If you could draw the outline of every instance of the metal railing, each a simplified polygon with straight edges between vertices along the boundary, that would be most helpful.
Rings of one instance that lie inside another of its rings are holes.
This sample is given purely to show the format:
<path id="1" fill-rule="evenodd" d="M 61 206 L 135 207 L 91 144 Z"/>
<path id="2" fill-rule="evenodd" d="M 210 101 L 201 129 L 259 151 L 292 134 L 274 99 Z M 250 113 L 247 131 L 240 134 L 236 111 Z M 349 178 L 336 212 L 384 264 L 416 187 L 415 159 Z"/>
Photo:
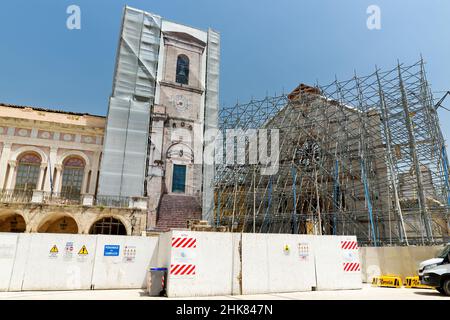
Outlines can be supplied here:
<path id="1" fill-rule="evenodd" d="M 4 190 L 0 190 L 0 202 L 15 203 L 26 203 L 31 202 L 33 191 L 31 190 L 16 190 L 6 189 Z"/>
<path id="2" fill-rule="evenodd" d="M 96 196 L 95 198 L 94 205 L 96 206 L 113 207 L 124 208 L 128 208 L 130 205 L 130 197 L 116 196 Z"/>
<path id="3" fill-rule="evenodd" d="M 80 205 L 82 202 L 82 196 L 80 193 L 66 192 L 44 192 L 43 196 L 43 200 L 42 203 L 49 204 L 71 205 Z"/>
<path id="4" fill-rule="evenodd" d="M 74 192 L 58 192 L 36 191 L 34 198 L 33 195 L 34 191 L 28 190 L 0 190 L 0 202 L 7 203 L 37 203 L 61 205 L 85 205 L 83 199 L 84 199 L 84 195 Z M 89 206 L 97 206 L 119 208 L 129 208 L 134 205 L 131 197 L 117 196 L 94 196 L 93 201 L 87 202 Z"/>

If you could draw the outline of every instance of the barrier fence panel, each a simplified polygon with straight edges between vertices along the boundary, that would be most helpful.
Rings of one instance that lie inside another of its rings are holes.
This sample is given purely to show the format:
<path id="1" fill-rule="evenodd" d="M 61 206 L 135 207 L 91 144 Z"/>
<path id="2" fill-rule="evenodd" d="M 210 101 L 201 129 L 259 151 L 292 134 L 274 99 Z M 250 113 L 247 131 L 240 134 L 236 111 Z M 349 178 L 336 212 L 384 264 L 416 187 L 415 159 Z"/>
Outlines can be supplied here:
<path id="1" fill-rule="evenodd" d="M 355 236 L 314 236 L 315 258 L 315 263 L 317 282 L 317 289 L 320 290 L 358 289 L 362 289 L 361 270 L 361 264 L 359 258 L 359 248 Z"/>
<path id="2" fill-rule="evenodd" d="M 242 240 L 242 253 L 243 257 L 242 268 L 242 280 L 243 294 L 271 293 L 282 292 L 309 291 L 316 286 L 314 264 L 313 236 L 301 235 L 277 234 L 257 234 L 248 233 L 243 235 Z"/>
<path id="3" fill-rule="evenodd" d="M 227 295 L 232 294 L 233 272 L 233 262 L 232 233 L 226 233 L 200 232 L 182 231 L 172 231 L 171 244 L 171 258 L 168 273 L 168 284 L 167 293 L 169 297 Z"/>
<path id="4" fill-rule="evenodd" d="M 0 233 L 0 291 L 8 291 L 13 269 L 16 252 L 18 235 L 11 233 Z"/>
<path id="5" fill-rule="evenodd" d="M 120 236 L 115 236 L 97 235 L 97 248 L 95 254 L 95 261 L 92 280 L 92 289 L 109 289 L 146 288 L 146 278 L 149 267 L 157 262 L 158 248 L 158 237 Z"/>
<path id="6" fill-rule="evenodd" d="M 23 279 L 22 290 L 90 290 L 91 284 L 96 246 L 96 236 L 85 235 L 51 234 L 46 234 L 32 233 L 30 239 L 30 244 L 26 259 L 26 265 L 24 270 Z M 20 251 L 18 255 L 23 255 L 26 251 Z"/>

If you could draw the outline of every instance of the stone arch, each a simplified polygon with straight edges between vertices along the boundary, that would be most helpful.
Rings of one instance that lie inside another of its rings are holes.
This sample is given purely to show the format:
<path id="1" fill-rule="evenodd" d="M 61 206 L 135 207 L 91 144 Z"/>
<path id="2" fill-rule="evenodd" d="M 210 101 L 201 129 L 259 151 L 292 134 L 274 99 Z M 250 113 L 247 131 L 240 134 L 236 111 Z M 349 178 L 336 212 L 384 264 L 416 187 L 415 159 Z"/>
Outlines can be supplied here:
<path id="1" fill-rule="evenodd" d="M 96 217 L 90 224 L 87 229 L 85 233 L 90 234 L 110 234 L 108 233 L 99 233 L 94 230 L 96 224 L 100 222 L 105 219 L 113 219 L 122 224 L 124 232 L 124 234 L 118 234 L 121 235 L 131 235 L 131 227 L 128 221 L 127 221 L 122 217 L 117 215 L 111 214 L 103 214 L 101 215 Z M 115 236 L 118 233 L 114 233 Z"/>
<path id="2" fill-rule="evenodd" d="M 15 211 L 7 211 L 9 212 L 4 212 L 0 214 L 0 232 L 9 232 L 22 233 L 27 231 L 27 226 L 28 224 L 25 218 L 22 214 Z"/>
<path id="3" fill-rule="evenodd" d="M 41 160 L 41 165 L 47 163 L 47 156 L 45 152 L 41 149 L 37 147 L 31 146 L 24 146 L 19 148 L 12 153 L 11 160 L 13 161 L 17 161 L 21 155 L 28 152 L 32 153 L 36 153 L 40 156 Z"/>
<path id="4" fill-rule="evenodd" d="M 76 218 L 70 214 L 66 212 L 55 212 L 46 215 L 39 223 L 36 232 L 43 233 L 64 233 L 75 234 L 79 233 L 80 229 L 80 225 Z"/>
<path id="5" fill-rule="evenodd" d="M 189 161 L 193 163 L 194 161 L 194 154 L 192 148 L 186 144 L 181 142 L 176 142 L 171 144 L 168 148 L 166 152 L 166 157 L 167 159 L 176 158 Z M 174 150 L 176 146 L 181 146 L 181 150 L 183 150 L 183 154 L 181 155 L 178 154 L 177 150 Z"/>
<path id="6" fill-rule="evenodd" d="M 83 159 L 85 163 L 85 167 L 88 168 L 90 168 L 90 162 L 89 158 L 84 152 L 76 150 L 69 150 L 65 152 L 60 156 L 58 158 L 56 164 L 62 166 L 65 160 L 70 157 L 79 157 Z"/>

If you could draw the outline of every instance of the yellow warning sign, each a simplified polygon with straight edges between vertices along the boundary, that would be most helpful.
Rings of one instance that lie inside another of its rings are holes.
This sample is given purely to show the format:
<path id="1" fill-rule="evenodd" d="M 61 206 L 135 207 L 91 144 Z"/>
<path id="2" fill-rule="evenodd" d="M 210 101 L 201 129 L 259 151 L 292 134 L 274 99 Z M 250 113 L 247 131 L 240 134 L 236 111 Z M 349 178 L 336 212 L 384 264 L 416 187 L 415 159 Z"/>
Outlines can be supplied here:
<path id="1" fill-rule="evenodd" d="M 80 255 L 88 255 L 88 252 L 85 245 L 84 244 L 78 253 Z"/>
<path id="2" fill-rule="evenodd" d="M 59 251 L 56 245 L 55 245 L 50 249 L 50 253 L 58 253 Z"/>

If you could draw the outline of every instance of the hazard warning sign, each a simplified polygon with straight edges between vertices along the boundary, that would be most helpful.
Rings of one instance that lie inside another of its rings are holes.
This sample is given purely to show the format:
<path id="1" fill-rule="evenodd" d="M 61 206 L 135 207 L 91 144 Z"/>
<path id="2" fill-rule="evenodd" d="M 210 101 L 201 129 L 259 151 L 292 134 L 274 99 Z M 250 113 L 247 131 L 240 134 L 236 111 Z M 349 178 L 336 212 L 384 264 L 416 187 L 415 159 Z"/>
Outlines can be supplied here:
<path id="1" fill-rule="evenodd" d="M 88 260 L 88 251 L 85 244 L 84 244 L 78 252 L 77 259 L 78 262 L 84 262 Z"/>
<path id="2" fill-rule="evenodd" d="M 57 246 L 55 245 L 50 249 L 50 253 L 58 253 L 59 252 Z"/>
<path id="3" fill-rule="evenodd" d="M 78 254 L 81 255 L 88 255 L 88 253 L 87 249 L 85 245 L 84 244 L 80 250 L 79 250 Z"/>
<path id="4" fill-rule="evenodd" d="M 57 258 L 58 256 L 59 251 L 56 245 L 53 245 L 50 250 L 49 253 L 49 258 Z"/>

